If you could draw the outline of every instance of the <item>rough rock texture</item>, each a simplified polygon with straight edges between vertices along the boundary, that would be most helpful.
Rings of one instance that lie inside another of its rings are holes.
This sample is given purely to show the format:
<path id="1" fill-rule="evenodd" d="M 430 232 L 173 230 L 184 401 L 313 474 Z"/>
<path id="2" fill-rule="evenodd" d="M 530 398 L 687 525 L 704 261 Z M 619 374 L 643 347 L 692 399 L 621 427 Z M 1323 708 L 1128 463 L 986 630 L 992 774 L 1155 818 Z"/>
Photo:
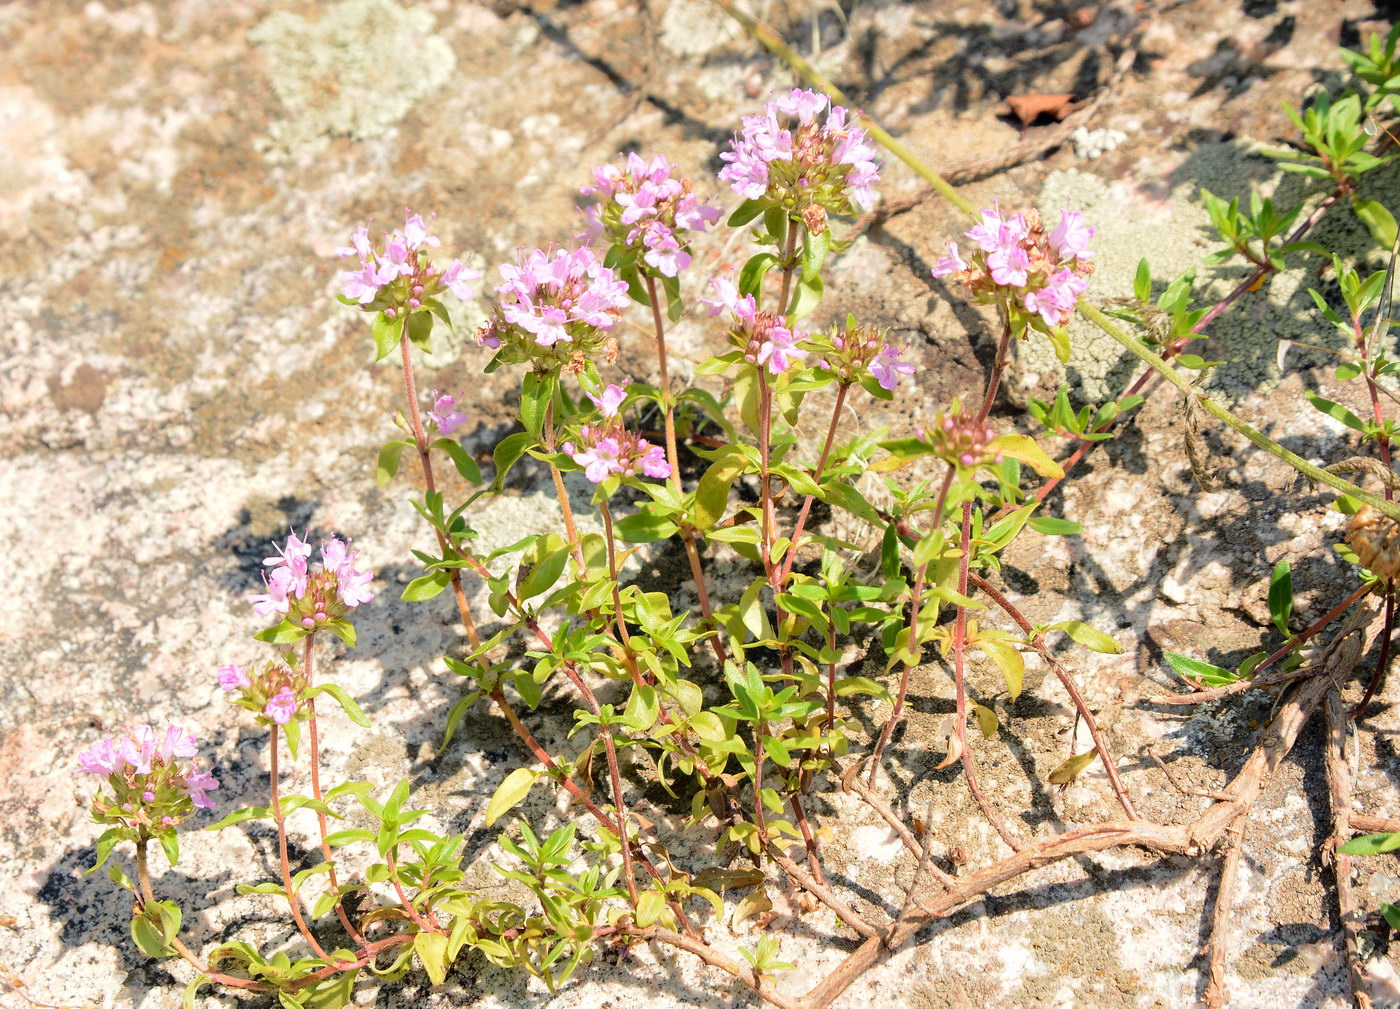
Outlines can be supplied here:
<path id="1" fill-rule="evenodd" d="M 396 368 L 374 365 L 364 318 L 334 301 L 335 250 L 365 217 L 392 227 L 404 206 L 435 213 L 446 251 L 470 250 L 491 271 L 514 251 L 579 231 L 573 195 L 590 167 L 625 149 L 662 150 L 702 181 L 740 117 L 791 76 L 701 0 L 397 4 L 388 0 L 87 3 L 52 1 L 0 7 L 0 117 L 8 151 L 0 175 L 0 445 L 0 546 L 11 580 L 0 623 L 5 676 L 0 691 L 0 957 L 44 1001 L 168 1007 L 191 974 L 179 961 L 150 962 L 130 943 L 128 898 L 99 875 L 83 879 L 96 836 L 72 757 L 106 731 L 138 722 L 179 722 L 209 740 L 221 807 L 265 801 L 265 740 L 220 699 L 214 668 L 258 655 L 248 603 L 268 541 L 292 528 L 353 536 L 381 594 L 359 617 L 360 647 L 335 656 L 332 674 L 361 700 L 375 727 L 359 737 L 340 715 L 328 716 L 327 779 L 410 780 L 434 823 L 485 847 L 484 799 L 525 757 L 500 719 L 477 708 L 445 755 L 433 750 L 459 686 L 440 658 L 461 647 L 447 595 L 418 606 L 396 600 L 427 537 L 405 499 L 410 479 L 376 490 L 373 463 L 402 394 Z M 1330 549 L 1342 520 L 1284 468 L 1226 433 L 1207 432 L 1219 489 L 1203 494 L 1192 484 L 1174 399 L 1162 392 L 1048 504 L 1086 532 L 1011 549 L 1002 580 L 1033 620 L 1083 619 L 1119 638 L 1124 656 L 1069 656 L 1116 749 L 1145 816 L 1186 819 L 1206 801 L 1177 794 L 1145 754 L 1149 746 L 1196 787 L 1217 788 L 1237 769 L 1271 710 L 1269 697 L 1168 710 L 1146 700 L 1172 683 L 1159 658 L 1165 648 L 1228 664 L 1271 642 L 1263 593 L 1274 562 L 1293 562 L 1299 628 L 1352 589 L 1356 576 Z M 1213 247 L 1196 189 L 1236 196 L 1247 181 L 1285 187 L 1254 149 L 1292 136 L 1278 103 L 1341 78 L 1334 46 L 1385 26 L 1366 0 L 1198 0 L 1156 18 L 1134 70 L 1091 124 L 1126 136 L 1091 160 L 1071 146 L 966 188 L 975 205 L 1079 204 L 1101 229 L 1097 297 L 1125 294 L 1141 255 L 1164 281 Z M 843 996 L 844 1005 L 1180 1007 L 1198 998 L 1215 860 L 1157 860 L 1126 850 L 1061 863 L 991 893 L 889 959 Z M 1139 11 L 1127 2 L 1073 12 L 1040 4 L 855 1 L 837 5 L 763 4 L 765 15 L 890 130 L 939 170 L 1015 143 L 1019 127 L 1002 115 L 1007 94 L 1093 91 Z M 1246 841 L 1228 982 L 1236 1007 L 1347 1005 L 1330 873 L 1319 858 L 1328 813 L 1315 728 L 1267 792 Z M 933 199 L 862 238 L 834 266 L 818 322 L 849 310 L 914 344 L 921 379 L 886 412 L 857 403 L 856 419 L 911 430 L 957 395 L 975 396 L 994 347 L 987 319 L 927 273 L 960 221 Z M 1223 319 L 1206 355 L 1231 360 L 1215 380 L 1246 417 L 1310 460 L 1354 455 L 1354 438 L 1307 407 L 1300 391 L 1355 397 L 1299 353 L 1276 365 L 1277 337 L 1329 341 L 1306 296 L 1319 263 L 1310 261 Z M 1044 778 L 1069 753 L 1085 750 L 1060 687 L 1036 670 L 1013 705 L 993 669 L 974 665 L 971 686 L 1007 728 L 978 747 L 988 791 L 1024 835 L 1115 815 L 1110 791 L 1095 769 L 1062 792 Z M 730 1006 L 758 1001 L 683 955 L 640 947 L 624 958 L 602 957 L 559 995 L 470 957 L 431 993 L 418 976 L 360 996 L 381 1006 Z M 272 877 L 276 854 L 269 828 L 185 833 L 182 863 L 158 885 L 181 902 L 194 948 L 237 937 L 275 947 L 290 931 L 268 898 L 235 896 L 234 885 Z M 888 794 L 901 811 L 925 814 L 942 850 L 961 846 L 974 866 L 1006 854 L 931 741 L 953 704 L 948 673 L 933 663 L 919 671 Z M 892 900 L 913 869 L 878 820 L 849 796 L 826 792 L 816 805 L 846 815 L 830 845 L 830 875 L 853 886 L 855 903 Z M 454 305 L 459 335 L 439 338 L 420 387 L 472 391 L 466 447 L 479 455 L 510 427 L 512 375 L 483 376 L 469 333 L 479 309 Z M 1357 808 L 1380 816 L 1396 811 L 1396 710 L 1383 695 L 1363 734 Z M 550 527 L 554 505 L 539 471 L 523 468 L 476 522 L 491 543 Z M 778 986 L 796 995 L 842 957 L 828 913 L 777 926 L 784 956 L 802 966 Z M 1077 327 L 1076 395 L 1099 402 L 1132 379 L 1113 349 Z M 671 335 L 681 376 L 713 346 L 703 313 L 692 313 Z M 1400 896 L 1386 861 L 1361 864 L 1358 890 L 1367 909 Z M 1056 383 L 1044 344 L 1030 342 L 1012 400 Z M 1364 247 L 1362 233 L 1343 213 L 1319 237 L 1347 252 Z M 696 260 L 700 277 L 744 258 L 744 249 L 711 243 Z M 640 337 L 621 362 L 649 378 L 651 349 Z M 537 721 L 545 745 L 564 747 L 564 719 Z M 914 191 L 913 174 L 892 163 L 884 191 Z M 730 949 L 754 940 L 716 922 L 709 932 Z M 555 814 L 542 788 L 522 810 L 542 821 Z M 1396 172 L 1384 171 L 1370 196 L 1393 195 Z M 995 422 L 1026 427 L 1025 416 L 1006 404 Z M 566 716 L 573 703 L 559 690 L 545 712 Z M 713 839 L 699 831 L 678 841 L 700 853 Z M 643 806 L 647 817 L 674 826 L 667 809 Z"/>

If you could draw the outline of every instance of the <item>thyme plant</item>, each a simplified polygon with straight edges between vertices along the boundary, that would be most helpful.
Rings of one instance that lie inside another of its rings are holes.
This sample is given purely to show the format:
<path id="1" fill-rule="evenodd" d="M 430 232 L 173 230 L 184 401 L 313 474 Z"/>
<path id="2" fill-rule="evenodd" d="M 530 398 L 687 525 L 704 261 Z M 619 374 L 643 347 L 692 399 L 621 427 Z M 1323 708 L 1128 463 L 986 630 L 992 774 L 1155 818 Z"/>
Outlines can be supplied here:
<path id="1" fill-rule="evenodd" d="M 1102 310 L 1091 303 L 1094 229 L 1074 208 L 983 208 L 932 271 L 999 318 L 1000 339 L 986 384 L 949 403 L 925 430 L 841 430 L 842 410 L 860 397 L 891 401 L 918 373 L 878 318 L 810 328 L 846 219 L 874 206 L 880 166 L 871 132 L 819 90 L 791 89 L 741 121 L 718 176 L 742 201 L 725 221 L 707 192 L 661 155 L 597 167 L 587 185 L 589 232 L 506 263 L 477 337 L 486 372 L 512 368 L 519 378 L 518 428 L 494 446 L 490 481 L 454 434 L 469 418 L 469 396 L 418 391 L 415 357 L 452 318 L 443 295 L 470 299 L 481 274 L 434 254 L 440 243 L 419 214 L 376 241 L 360 226 L 346 247 L 341 301 L 366 315 L 377 360 L 398 359 L 405 392 L 398 434 L 378 455 L 381 485 L 414 459 L 425 490 L 411 502 L 430 531 L 404 599 L 427 600 L 450 590 L 466 640 L 444 659 L 462 689 L 443 726 L 443 747 L 455 745 L 467 710 L 489 704 L 519 737 L 521 760 L 484 804 L 485 824 L 502 826 L 492 867 L 510 884 L 508 899 L 467 886 L 464 865 L 484 855 L 423 826 L 407 780 L 378 793 L 365 781 L 322 786 L 317 700 L 335 701 L 358 727 L 369 723 L 320 654 L 328 633 L 353 647 L 355 611 L 375 598 L 348 542 L 290 537 L 266 560 L 265 591 L 250 596 L 266 658 L 238 657 L 216 673 L 231 705 L 268 734 L 268 805 L 234 810 L 210 828 L 271 819 L 279 839 L 275 878 L 239 888 L 286 907 L 300 939 L 284 950 L 231 940 L 200 953 L 181 940 L 182 908 L 155 893 L 150 842 L 176 865 L 179 830 L 217 787 L 184 729 L 143 727 L 98 743 L 79 757 L 80 770 L 97 775 L 98 864 L 133 895 L 132 938 L 148 956 L 183 958 L 193 973 L 184 1002 L 206 985 L 265 995 L 287 1008 L 338 1009 L 370 975 L 390 980 L 418 968 L 436 985 L 467 955 L 526 972 L 556 991 L 604 948 L 656 942 L 703 959 L 778 1007 L 823 1008 L 889 951 L 993 887 L 1053 860 L 1127 844 L 1169 854 L 1223 853 L 1207 1001 L 1221 1005 L 1230 895 L 1243 821 L 1312 712 L 1326 710 L 1338 894 L 1358 1001 L 1367 976 L 1345 859 L 1400 848 L 1400 823 L 1351 814 L 1343 746 L 1389 664 L 1400 549 L 1391 455 L 1390 277 L 1330 259 L 1334 284 L 1312 292 L 1322 319 L 1344 335 L 1336 378 L 1365 385 L 1368 416 L 1313 394 L 1311 402 L 1377 453 L 1318 468 L 1291 454 L 1208 397 L 1194 377 L 1214 364 L 1189 351 L 1219 315 L 1297 257 L 1326 251 L 1305 236 L 1326 212 L 1349 205 L 1387 247 L 1396 242 L 1394 218 L 1356 184 L 1395 156 L 1374 151 L 1397 99 L 1396 32 L 1346 56 L 1361 85 L 1296 113 L 1300 145 L 1278 153 L 1280 167 L 1329 187 L 1315 207 L 1201 194 L 1224 246 L 1206 265 L 1245 261 L 1254 272 L 1215 306 L 1196 303 L 1193 274 L 1156 284 L 1145 260 L 1132 298 Z M 997 585 L 1001 554 L 1020 537 L 1076 535 L 1077 524 L 1038 514 L 1047 496 L 1143 402 L 1156 373 L 1199 415 L 1210 415 L 1338 493 L 1357 584 L 1319 621 L 1297 630 L 1288 565 L 1273 569 L 1261 649 L 1234 670 L 1168 652 L 1191 691 L 1160 701 L 1192 704 L 1268 687 L 1281 691 L 1279 711 L 1237 776 L 1195 820 L 1155 824 L 1139 814 L 1098 723 L 1053 641 L 1114 654 L 1116 639 L 1076 619 L 1034 626 Z M 1048 780 L 1068 787 L 1094 761 L 1104 766 L 1123 818 L 1037 838 L 1021 834 L 979 786 L 977 744 L 999 731 L 998 714 L 967 685 L 970 653 L 995 663 L 1012 702 L 1023 691 L 1026 653 L 1038 654 L 1068 693 L 1094 747 L 1068 755 Z M 933 660 L 948 672 L 955 707 L 945 755 L 1012 853 L 941 854 L 892 804 L 883 773 L 916 668 Z M 1013 341 L 1048 339 L 1063 359 L 1075 312 L 1104 328 L 1149 367 L 1119 400 L 1077 406 L 1069 388 L 1030 406 L 1040 439 L 991 416 Z M 916 870 L 888 915 L 860 911 L 822 863 L 832 832 L 812 800 L 823 787 L 851 792 L 894 828 Z M 754 916 L 778 879 L 861 938 L 856 950 L 800 997 L 776 978 L 795 966 L 773 932 L 728 955 L 705 925 Z M 557 493 L 560 529 L 487 551 L 478 545 L 473 512 L 526 456 L 543 464 Z M 666 336 L 691 301 L 712 317 L 713 354 L 685 387 L 673 379 Z M 635 813 L 636 796 L 656 784 L 690 826 L 713 835 L 719 860 L 682 856 L 667 828 Z M 693 276 L 695 235 L 719 227 L 739 229 L 753 254 L 705 284 Z M 672 546 L 685 557 L 693 608 L 629 579 L 627 567 Z M 546 690 L 573 701 L 568 746 L 552 753 L 536 736 Z M 514 813 L 534 788 L 563 789 L 574 813 L 551 830 Z M 303 866 L 288 856 L 287 819 L 315 815 L 320 859 Z M 657 383 L 617 370 L 619 340 L 654 344 Z M 565 473 L 582 473 L 603 533 L 583 533 L 565 486 Z M 1383 599 L 1379 658 L 1366 663 L 1373 598 Z M 1350 712 L 1340 703 L 1349 675 L 1369 665 L 1369 678 Z M 858 522 L 876 531 L 871 555 L 835 531 Z M 884 676 L 861 676 L 851 646 L 883 656 Z M 714 562 L 737 560 L 744 576 L 719 594 Z M 760 40 L 791 56 L 764 28 L 741 16 Z M 1320 649 L 1313 640 L 1340 618 L 1342 631 Z M 757 888 L 737 902 L 725 898 L 726 883 Z M 363 826 L 331 827 L 357 805 Z M 1377 494 L 1345 477 L 1378 475 Z M 118 866 L 130 842 L 136 878 Z M 1069 442 L 1059 462 L 1042 441 Z"/>

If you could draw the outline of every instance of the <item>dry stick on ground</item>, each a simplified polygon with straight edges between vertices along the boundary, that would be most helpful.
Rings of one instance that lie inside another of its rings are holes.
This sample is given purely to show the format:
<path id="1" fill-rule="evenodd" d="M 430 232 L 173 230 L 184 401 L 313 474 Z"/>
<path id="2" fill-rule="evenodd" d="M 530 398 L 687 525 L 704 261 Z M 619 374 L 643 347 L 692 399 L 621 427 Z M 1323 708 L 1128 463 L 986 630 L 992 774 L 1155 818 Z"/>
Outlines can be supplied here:
<path id="1" fill-rule="evenodd" d="M 823 1009 L 876 963 L 914 937 L 923 927 L 950 914 L 992 888 L 1042 866 L 1074 856 L 1118 847 L 1139 846 L 1161 854 L 1198 855 L 1218 842 L 1240 815 L 1248 812 L 1296 742 L 1299 732 L 1333 687 L 1332 677 L 1320 675 L 1303 684 L 1283 703 L 1271 725 L 1260 736 L 1254 750 L 1224 793 L 1230 797 L 1213 803 L 1193 821 L 1173 826 L 1143 820 L 1108 822 L 1075 829 L 1027 846 L 1013 855 L 966 876 L 942 894 L 919 902 L 919 910 L 892 926 L 886 938 L 868 940 L 797 1004 L 797 1009 Z M 1375 621 L 1372 611 L 1366 627 Z"/>
<path id="2" fill-rule="evenodd" d="M 1209 944 L 1208 981 L 1204 1000 L 1209 1009 L 1222 1009 L 1227 1001 L 1224 985 L 1226 958 L 1228 951 L 1228 930 L 1239 863 L 1242 856 L 1242 846 L 1246 815 L 1242 813 L 1231 822 L 1226 831 L 1225 849 L 1217 891 Z"/>
<path id="3" fill-rule="evenodd" d="M 1332 835 L 1323 846 L 1323 861 L 1331 859 L 1334 872 L 1338 910 L 1343 933 L 1349 981 L 1354 999 L 1359 1009 L 1370 1009 L 1372 1003 L 1368 990 L 1368 980 L 1360 953 L 1359 942 L 1362 925 L 1352 894 L 1352 858 L 1337 849 L 1350 838 L 1350 810 L 1352 799 L 1351 776 L 1347 753 L 1349 718 L 1339 687 L 1334 685 L 1326 697 L 1327 735 L 1325 753 L 1325 762 L 1333 828 Z"/>

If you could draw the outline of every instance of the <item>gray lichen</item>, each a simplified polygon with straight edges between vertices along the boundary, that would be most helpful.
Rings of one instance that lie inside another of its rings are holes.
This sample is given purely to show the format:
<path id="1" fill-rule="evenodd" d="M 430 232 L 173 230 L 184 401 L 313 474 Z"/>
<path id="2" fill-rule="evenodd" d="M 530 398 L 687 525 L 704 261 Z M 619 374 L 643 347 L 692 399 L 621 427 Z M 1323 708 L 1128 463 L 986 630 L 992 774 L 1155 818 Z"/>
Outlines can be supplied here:
<path id="1" fill-rule="evenodd" d="M 261 48 L 270 84 L 289 116 L 273 124 L 260 145 L 271 162 L 325 149 L 333 135 L 365 140 L 382 134 L 418 101 L 446 82 L 456 66 L 455 54 L 445 40 L 432 34 L 435 19 L 428 11 L 416 8 L 403 9 L 389 0 L 341 0 L 314 23 L 284 10 L 272 13 L 248 33 L 249 41 Z"/>

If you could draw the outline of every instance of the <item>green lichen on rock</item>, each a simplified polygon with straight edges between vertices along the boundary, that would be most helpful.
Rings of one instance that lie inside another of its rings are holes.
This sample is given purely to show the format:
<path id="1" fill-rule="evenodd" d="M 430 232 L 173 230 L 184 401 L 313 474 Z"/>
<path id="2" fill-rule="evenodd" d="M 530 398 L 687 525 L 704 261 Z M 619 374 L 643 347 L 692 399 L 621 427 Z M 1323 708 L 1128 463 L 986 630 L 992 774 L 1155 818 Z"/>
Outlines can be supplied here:
<path id="1" fill-rule="evenodd" d="M 272 13 L 248 33 L 248 39 L 262 50 L 269 82 L 289 115 L 273 124 L 260 146 L 269 160 L 278 161 L 323 149 L 333 136 L 373 139 L 403 117 L 417 101 L 445 83 L 455 68 L 456 58 L 447 41 L 432 34 L 435 19 L 428 11 L 416 8 L 403 9 L 389 0 L 341 0 L 314 23 L 286 11 Z"/>
<path id="2" fill-rule="evenodd" d="M 1192 267 L 1198 267 L 1193 302 L 1198 308 L 1214 305 L 1252 272 L 1237 258 L 1218 267 L 1200 266 L 1203 257 L 1223 246 L 1199 197 L 1202 186 L 1226 200 L 1238 197 L 1245 203 L 1252 185 L 1284 207 L 1306 198 L 1305 214 L 1321 201 L 1323 190 L 1277 170 L 1255 145 L 1238 141 L 1202 146 L 1162 180 L 1171 190 L 1164 202 L 1127 186 L 1111 186 L 1092 174 L 1074 170 L 1052 173 L 1043 187 L 1038 204 L 1047 221 L 1055 222 L 1062 207 L 1080 210 L 1095 228 L 1096 271 L 1086 296 L 1096 304 L 1130 294 L 1139 259 L 1149 260 L 1156 295 L 1173 279 Z M 1190 351 L 1212 360 L 1223 360 L 1207 380 L 1207 388 L 1227 402 L 1237 402 L 1251 393 L 1272 388 L 1287 370 L 1326 362 L 1328 354 L 1289 346 L 1281 369 L 1278 350 L 1283 339 L 1337 347 L 1338 339 L 1314 308 L 1308 289 L 1314 286 L 1330 297 L 1335 282 L 1330 273 L 1318 278 L 1326 257 L 1305 252 L 1291 257 L 1288 269 L 1272 278 L 1261 291 L 1247 294 L 1208 328 L 1208 340 L 1198 341 Z M 1043 388 L 1069 380 L 1075 402 L 1102 403 L 1122 393 L 1140 367 L 1113 339 L 1078 317 L 1070 324 L 1071 353 L 1068 365 L 1059 365 L 1047 340 L 1033 334 L 1017 348 L 1024 385 Z M 1310 237 L 1351 260 L 1360 255 L 1368 270 L 1384 266 L 1383 257 L 1363 227 L 1345 206 L 1334 208 Z M 1394 206 L 1395 172 L 1387 178 L 1365 178 L 1361 193 Z"/>

